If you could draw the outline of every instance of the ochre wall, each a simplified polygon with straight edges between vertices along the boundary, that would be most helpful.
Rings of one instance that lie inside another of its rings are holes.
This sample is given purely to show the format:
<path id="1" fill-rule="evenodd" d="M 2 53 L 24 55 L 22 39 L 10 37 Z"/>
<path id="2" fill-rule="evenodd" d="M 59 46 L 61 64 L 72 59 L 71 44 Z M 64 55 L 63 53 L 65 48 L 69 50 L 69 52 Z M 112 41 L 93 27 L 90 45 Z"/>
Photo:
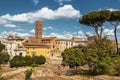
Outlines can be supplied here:
<path id="1" fill-rule="evenodd" d="M 26 55 L 29 56 L 33 56 L 32 53 L 35 53 L 36 56 L 38 56 L 42 55 L 46 57 L 50 56 L 50 49 L 46 48 L 27 48 L 27 50 Z"/>

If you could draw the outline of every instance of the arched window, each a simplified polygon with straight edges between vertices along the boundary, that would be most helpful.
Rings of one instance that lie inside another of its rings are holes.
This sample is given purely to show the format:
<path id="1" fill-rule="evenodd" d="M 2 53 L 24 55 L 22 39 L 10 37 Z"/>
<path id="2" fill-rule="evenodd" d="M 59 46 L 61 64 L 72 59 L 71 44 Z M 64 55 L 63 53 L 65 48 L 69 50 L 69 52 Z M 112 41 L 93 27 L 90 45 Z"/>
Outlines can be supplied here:
<path id="1" fill-rule="evenodd" d="M 36 54 L 37 53 L 33 51 L 32 54 L 32 56 L 35 56 Z"/>
<path id="2" fill-rule="evenodd" d="M 23 53 L 21 52 L 19 54 L 21 57 Z"/>

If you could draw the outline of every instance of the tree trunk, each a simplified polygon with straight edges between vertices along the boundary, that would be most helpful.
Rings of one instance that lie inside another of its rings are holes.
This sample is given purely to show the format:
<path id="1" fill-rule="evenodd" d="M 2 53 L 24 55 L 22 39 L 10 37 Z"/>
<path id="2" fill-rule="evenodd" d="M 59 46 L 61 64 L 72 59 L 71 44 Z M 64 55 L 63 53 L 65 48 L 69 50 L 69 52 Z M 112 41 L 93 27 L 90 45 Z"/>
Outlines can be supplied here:
<path id="1" fill-rule="evenodd" d="M 120 54 L 118 52 L 119 50 L 118 45 L 117 34 L 116 35 L 117 28 L 118 24 L 119 26 L 119 21 L 116 21 L 114 31 L 114 35 L 116 43 L 116 50 L 119 56 Z"/>
<path id="2" fill-rule="evenodd" d="M 96 34 L 98 38 L 100 37 L 98 31 L 98 27 L 94 27 L 95 29 Z"/>
<path id="3" fill-rule="evenodd" d="M 101 26 L 100 34 L 100 38 L 102 38 L 103 26 Z"/>

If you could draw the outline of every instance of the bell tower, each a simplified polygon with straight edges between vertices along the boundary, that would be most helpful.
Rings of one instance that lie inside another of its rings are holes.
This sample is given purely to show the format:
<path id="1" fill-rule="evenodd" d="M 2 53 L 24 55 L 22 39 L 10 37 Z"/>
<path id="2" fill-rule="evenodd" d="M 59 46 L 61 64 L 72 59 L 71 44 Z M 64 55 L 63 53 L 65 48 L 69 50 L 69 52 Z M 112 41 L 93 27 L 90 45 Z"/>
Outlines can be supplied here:
<path id="1" fill-rule="evenodd" d="M 42 21 L 38 20 L 37 22 L 36 20 L 36 26 L 35 35 L 36 39 L 40 40 L 42 37 Z"/>

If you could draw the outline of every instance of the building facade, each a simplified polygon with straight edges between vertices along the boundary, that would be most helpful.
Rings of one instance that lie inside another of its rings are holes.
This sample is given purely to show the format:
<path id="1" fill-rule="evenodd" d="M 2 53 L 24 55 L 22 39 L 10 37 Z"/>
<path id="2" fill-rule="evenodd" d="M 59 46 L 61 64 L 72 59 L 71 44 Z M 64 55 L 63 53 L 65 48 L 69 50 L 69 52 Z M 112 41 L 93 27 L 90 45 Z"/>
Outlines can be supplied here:
<path id="1" fill-rule="evenodd" d="M 58 49 L 60 52 L 61 53 L 66 49 L 76 46 L 80 45 L 84 45 L 85 47 L 86 44 L 87 43 L 80 38 L 76 38 L 74 37 L 71 39 L 57 39 L 57 42 L 56 40 L 58 47 Z"/>
<path id="2" fill-rule="evenodd" d="M 27 50 L 27 55 L 33 55 L 33 53 L 36 55 L 42 55 L 51 57 L 56 56 L 60 56 L 63 51 L 67 48 L 69 48 L 80 45 L 81 43 L 81 45 L 85 45 L 85 42 L 80 38 L 73 37 L 72 39 L 58 39 L 55 37 L 42 37 L 42 22 L 40 21 L 36 21 L 35 36 L 29 37 L 30 38 L 26 41 L 28 42 L 25 42 L 25 46 Z"/>
<path id="3" fill-rule="evenodd" d="M 9 54 L 11 59 L 15 56 L 17 55 L 26 56 L 26 49 L 23 45 L 23 41 L 25 40 L 19 37 L 14 35 L 15 34 L 10 34 L 6 39 L 2 39 L 1 43 L 5 45 L 5 51 Z"/>
<path id="4" fill-rule="evenodd" d="M 50 42 L 55 38 L 43 38 L 42 35 L 42 22 L 40 21 L 36 21 L 35 32 L 35 36 L 28 37 L 30 38 L 24 42 L 24 45 L 27 50 L 26 55 L 31 56 L 35 56 L 36 55 L 37 56 L 42 55 L 46 57 L 49 57 L 50 55 L 50 50 L 52 45 L 53 47 L 53 43 Z"/>

